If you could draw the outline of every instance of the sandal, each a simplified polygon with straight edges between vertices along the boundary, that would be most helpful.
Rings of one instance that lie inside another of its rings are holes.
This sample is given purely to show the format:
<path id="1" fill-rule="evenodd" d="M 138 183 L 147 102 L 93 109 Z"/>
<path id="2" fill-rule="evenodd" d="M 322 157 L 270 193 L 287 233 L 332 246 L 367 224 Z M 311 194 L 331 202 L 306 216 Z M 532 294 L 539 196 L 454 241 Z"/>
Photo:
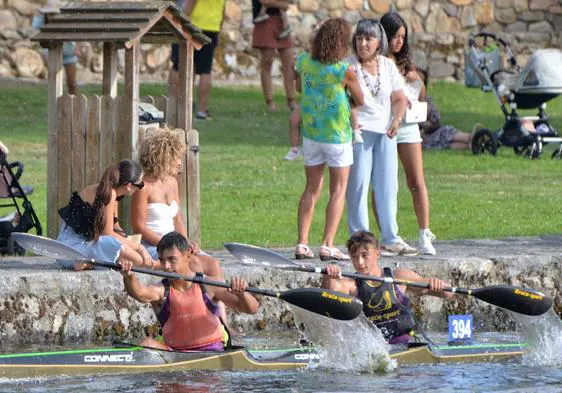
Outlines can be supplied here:
<path id="1" fill-rule="evenodd" d="M 275 103 L 272 99 L 266 99 L 266 103 L 267 107 L 270 112 L 275 112 L 277 111 L 277 107 Z"/>
<path id="2" fill-rule="evenodd" d="M 337 248 L 333 247 L 333 248 L 323 245 L 322 247 L 321 245 L 319 252 L 319 256 L 322 261 L 334 260 L 339 261 L 350 260 L 351 258 L 346 254 L 341 251 Z M 326 253 L 322 253 L 322 251 L 327 251 L 327 255 Z"/>
<path id="3" fill-rule="evenodd" d="M 312 251 L 307 245 L 303 244 L 298 244 L 296 247 L 295 253 L 295 257 L 297 260 L 310 259 L 314 258 L 314 255 Z M 300 249 L 304 249 L 304 253 L 299 253 L 298 250 Z"/>
<path id="4" fill-rule="evenodd" d="M 291 112 L 295 110 L 299 105 L 295 99 L 293 98 L 288 98 L 287 101 L 288 107 Z"/>

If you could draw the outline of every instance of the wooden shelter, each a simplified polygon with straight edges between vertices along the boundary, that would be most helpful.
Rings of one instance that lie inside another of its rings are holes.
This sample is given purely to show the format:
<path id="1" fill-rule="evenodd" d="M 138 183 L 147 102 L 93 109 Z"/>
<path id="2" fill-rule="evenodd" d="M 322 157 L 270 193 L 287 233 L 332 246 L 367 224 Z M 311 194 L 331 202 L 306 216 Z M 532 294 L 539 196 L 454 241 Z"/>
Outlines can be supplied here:
<path id="1" fill-rule="evenodd" d="M 59 222 L 58 209 L 66 204 L 72 191 L 97 182 L 106 167 L 112 163 L 125 158 L 137 158 L 139 135 L 138 119 L 139 89 L 139 60 L 141 43 L 178 43 L 180 49 L 178 97 L 147 98 L 164 111 L 166 121 L 170 127 L 178 127 L 186 130 L 186 140 L 187 146 L 184 163 L 184 170 L 179 179 L 181 204 L 190 239 L 200 241 L 198 133 L 191 128 L 192 122 L 193 50 L 211 41 L 201 31 L 191 23 L 173 3 L 161 1 L 142 2 L 131 1 L 127 2 L 74 2 L 60 8 L 60 12 L 49 16 L 46 23 L 32 39 L 48 49 L 48 189 L 47 197 L 48 215 L 48 236 L 56 236 Z M 103 96 L 63 95 L 63 43 L 69 41 L 103 42 Z M 121 48 L 124 52 L 124 90 L 122 96 L 118 96 L 118 52 Z M 129 223 L 130 203 L 120 203 L 120 218 L 126 228 Z"/>

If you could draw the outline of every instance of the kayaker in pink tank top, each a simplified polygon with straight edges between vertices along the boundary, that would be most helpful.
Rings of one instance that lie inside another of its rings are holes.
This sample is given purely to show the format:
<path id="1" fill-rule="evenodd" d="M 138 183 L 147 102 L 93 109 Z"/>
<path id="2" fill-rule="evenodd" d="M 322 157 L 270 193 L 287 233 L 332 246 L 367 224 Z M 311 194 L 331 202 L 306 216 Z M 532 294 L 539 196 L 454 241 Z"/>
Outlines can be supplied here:
<path id="1" fill-rule="evenodd" d="M 150 303 L 157 312 L 161 310 L 167 298 L 168 315 L 163 327 L 163 342 L 150 337 L 143 340 L 140 345 L 154 348 L 170 350 L 223 350 L 223 332 L 220 320 L 208 307 L 205 303 L 203 292 L 214 302 L 221 301 L 227 306 L 237 311 L 250 314 L 256 313 L 259 307 L 257 300 L 249 293 L 243 292 L 248 285 L 244 279 L 237 277 L 232 278 L 230 289 L 219 287 L 203 286 L 182 280 L 169 280 L 169 294 L 162 282 L 152 285 L 143 285 L 131 270 L 132 264 L 123 261 L 122 266 L 122 272 L 125 289 L 130 296 L 143 303 Z M 190 269 L 190 259 L 193 255 L 194 249 L 183 235 L 177 232 L 171 232 L 162 237 L 157 246 L 158 254 L 163 270 L 184 276 L 194 276 L 195 272 Z M 221 281 L 221 278 L 209 277 L 210 280 Z"/>

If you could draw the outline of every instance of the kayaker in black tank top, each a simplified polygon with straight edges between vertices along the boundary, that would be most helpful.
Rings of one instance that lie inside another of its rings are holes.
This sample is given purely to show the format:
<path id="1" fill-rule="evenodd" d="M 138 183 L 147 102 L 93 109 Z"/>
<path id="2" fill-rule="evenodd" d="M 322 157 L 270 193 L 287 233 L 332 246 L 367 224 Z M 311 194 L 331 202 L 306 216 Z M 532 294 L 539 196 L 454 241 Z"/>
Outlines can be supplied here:
<path id="1" fill-rule="evenodd" d="M 372 233 L 365 231 L 360 231 L 351 236 L 347 243 L 347 247 L 354 267 L 358 274 L 407 281 L 415 281 L 429 284 L 429 289 L 403 286 L 390 283 L 381 283 L 377 281 L 358 280 L 341 277 L 341 269 L 336 265 L 328 265 L 326 269 L 328 274 L 323 276 L 322 287 L 359 297 L 364 304 L 363 309 L 364 315 L 376 325 L 381 331 L 386 340 L 391 344 L 408 342 L 415 327 L 414 315 L 406 291 L 412 292 L 421 295 L 429 295 L 447 298 L 454 296 L 451 292 L 444 292 L 443 288 L 450 286 L 445 282 L 436 278 L 424 278 L 409 269 L 398 268 L 393 271 L 388 268 L 381 268 L 378 263 L 379 251 L 379 245 L 377 239 Z"/>

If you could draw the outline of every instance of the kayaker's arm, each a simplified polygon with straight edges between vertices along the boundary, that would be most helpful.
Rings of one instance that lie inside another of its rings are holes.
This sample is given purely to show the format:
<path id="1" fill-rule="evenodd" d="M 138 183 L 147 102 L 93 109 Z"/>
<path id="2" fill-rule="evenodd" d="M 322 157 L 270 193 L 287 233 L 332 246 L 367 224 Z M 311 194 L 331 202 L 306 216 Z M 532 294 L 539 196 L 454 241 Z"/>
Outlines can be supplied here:
<path id="1" fill-rule="evenodd" d="M 216 300 L 220 300 L 233 309 L 248 314 L 254 314 L 258 311 L 260 304 L 252 294 L 243 291 L 248 286 L 245 280 L 239 277 L 235 277 L 230 280 L 231 287 L 230 289 L 219 287 L 207 287 L 208 292 L 210 292 Z"/>
<path id="2" fill-rule="evenodd" d="M 408 291 L 417 293 L 421 295 L 428 295 L 445 298 L 451 298 L 455 295 L 450 292 L 444 292 L 443 288 L 451 286 L 449 284 L 442 280 L 435 278 L 424 278 L 412 271 L 408 269 L 399 268 L 394 271 L 394 275 L 397 280 L 420 282 L 429 284 L 430 288 L 429 289 L 410 286 L 400 286 L 400 288 L 403 292 Z"/>
<path id="3" fill-rule="evenodd" d="M 326 274 L 323 275 L 321 286 L 323 288 L 332 290 L 346 294 L 351 295 L 355 295 L 357 290 L 356 286 L 355 281 L 350 279 L 341 277 L 341 269 L 336 265 L 330 264 L 326 266 Z"/>
<path id="4" fill-rule="evenodd" d="M 129 269 L 133 266 L 131 261 L 121 262 L 121 271 L 123 278 L 124 287 L 129 296 L 130 296 L 142 303 L 157 303 L 163 299 L 164 295 L 164 287 L 161 285 L 151 285 L 147 286 L 141 283 L 133 272 Z"/>

